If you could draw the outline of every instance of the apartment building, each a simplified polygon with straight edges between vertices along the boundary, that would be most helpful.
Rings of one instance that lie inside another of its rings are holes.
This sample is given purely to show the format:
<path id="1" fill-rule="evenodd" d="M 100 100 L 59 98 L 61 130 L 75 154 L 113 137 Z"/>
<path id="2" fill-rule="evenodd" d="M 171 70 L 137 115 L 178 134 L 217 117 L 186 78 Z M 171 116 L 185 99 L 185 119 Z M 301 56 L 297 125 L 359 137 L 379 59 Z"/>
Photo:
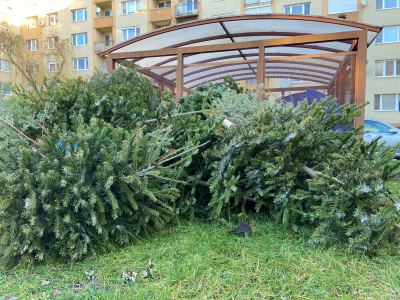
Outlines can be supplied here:
<path id="1" fill-rule="evenodd" d="M 72 53 L 66 62 L 71 70 L 69 75 L 73 77 L 91 75 L 97 70 L 107 70 L 107 61 L 97 54 L 118 43 L 149 31 L 176 24 L 200 19 L 242 14 L 277 13 L 319 15 L 368 23 L 386 27 L 368 50 L 366 101 L 372 103 L 366 107 L 366 117 L 379 119 L 394 124 L 400 124 L 399 114 L 400 88 L 400 0 L 255 0 L 139 0 L 135 1 L 103 0 L 0 0 L 4 4 L 0 8 L 0 26 L 8 26 L 13 30 L 19 31 L 27 43 L 27 51 L 32 52 L 28 69 L 39 74 L 41 69 L 56 72 L 60 67 L 60 62 L 47 55 L 45 59 L 41 56 L 40 48 L 50 47 L 59 40 L 69 40 L 72 47 Z M 0 83 L 9 80 L 15 83 L 21 80 L 11 64 L 2 60 L 0 70 Z M 302 87 L 302 80 L 284 79 L 269 83 L 274 86 L 282 85 L 293 87 Z M 13 16 L 18 15 L 19 23 L 12 24 Z M 248 84 L 256 83 L 251 80 Z"/>

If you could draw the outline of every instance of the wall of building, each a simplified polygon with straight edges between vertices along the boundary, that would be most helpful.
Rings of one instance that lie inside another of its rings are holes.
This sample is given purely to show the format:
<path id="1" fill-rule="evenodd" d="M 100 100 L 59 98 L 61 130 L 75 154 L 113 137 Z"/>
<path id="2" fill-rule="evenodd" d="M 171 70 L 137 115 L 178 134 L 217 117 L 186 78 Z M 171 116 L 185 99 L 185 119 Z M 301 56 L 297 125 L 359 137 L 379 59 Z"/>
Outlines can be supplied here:
<path id="1" fill-rule="evenodd" d="M 125 15 L 122 14 L 122 1 L 118 0 L 115 0 L 115 5 L 116 27 L 116 38 L 117 42 L 123 40 L 122 32 L 122 28 L 133 27 L 140 27 L 140 34 L 147 33 L 147 11 L 151 6 L 148 5 L 146 0 L 142 0 L 138 1 L 144 5 L 144 9 L 141 11 L 133 14 Z"/>
<path id="2" fill-rule="evenodd" d="M 376 44 L 374 41 L 368 49 L 368 54 L 366 94 L 366 101 L 371 103 L 366 106 L 365 113 L 366 118 L 371 118 L 376 119 L 399 126 L 400 124 L 400 111 L 374 111 L 374 94 L 400 94 L 400 77 L 384 78 L 375 78 L 375 60 L 400 60 L 400 43 Z M 369 0 L 367 6 L 364 7 L 363 13 L 364 22 L 384 27 L 391 26 L 400 25 L 400 8 L 376 10 L 376 0 Z"/>
<path id="3" fill-rule="evenodd" d="M 0 23 L 0 30 L 7 29 L 5 30 L 10 30 L 16 34 L 20 34 L 20 28 L 13 23 L 15 9 L 14 11 L 13 8 L 10 4 L 4 1 L 0 1 L 0 13 L 3 13 L 7 15 L 9 24 L 8 25 Z M 0 83 L 10 82 L 13 84 L 17 84 L 21 83 L 21 75 L 19 71 L 9 62 L 9 71 L 0 71 Z M 6 56 L 0 52 L 0 60 L 8 60 Z"/>
<path id="4" fill-rule="evenodd" d="M 202 18 L 204 19 L 213 17 L 219 15 L 224 15 L 229 14 L 236 15 L 241 14 L 242 3 L 241 0 L 220 0 L 216 1 L 208 0 L 202 0 Z"/>

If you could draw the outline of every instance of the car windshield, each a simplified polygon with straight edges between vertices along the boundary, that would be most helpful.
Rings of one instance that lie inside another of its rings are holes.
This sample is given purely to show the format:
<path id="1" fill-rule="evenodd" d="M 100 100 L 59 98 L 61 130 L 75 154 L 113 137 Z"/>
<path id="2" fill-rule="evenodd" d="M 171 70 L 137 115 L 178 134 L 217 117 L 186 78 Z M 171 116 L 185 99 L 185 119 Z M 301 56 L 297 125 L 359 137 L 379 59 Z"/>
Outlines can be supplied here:
<path id="1" fill-rule="evenodd" d="M 389 133 L 392 128 L 386 125 L 377 122 L 371 121 L 367 121 L 366 119 L 364 126 L 365 132 L 368 133 Z"/>

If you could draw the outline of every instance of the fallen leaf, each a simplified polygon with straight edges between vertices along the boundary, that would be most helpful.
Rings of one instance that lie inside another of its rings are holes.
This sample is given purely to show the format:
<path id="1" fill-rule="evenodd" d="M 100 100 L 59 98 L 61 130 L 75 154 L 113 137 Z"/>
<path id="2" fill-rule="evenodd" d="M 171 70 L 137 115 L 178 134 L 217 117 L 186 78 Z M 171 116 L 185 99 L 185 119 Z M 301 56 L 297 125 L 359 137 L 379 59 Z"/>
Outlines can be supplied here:
<path id="1" fill-rule="evenodd" d="M 62 292 L 56 289 L 54 289 L 51 291 L 54 297 L 56 297 L 60 295 L 61 293 Z"/>
<path id="2" fill-rule="evenodd" d="M 51 282 L 52 281 L 41 280 L 41 284 L 44 286 L 50 284 Z"/>

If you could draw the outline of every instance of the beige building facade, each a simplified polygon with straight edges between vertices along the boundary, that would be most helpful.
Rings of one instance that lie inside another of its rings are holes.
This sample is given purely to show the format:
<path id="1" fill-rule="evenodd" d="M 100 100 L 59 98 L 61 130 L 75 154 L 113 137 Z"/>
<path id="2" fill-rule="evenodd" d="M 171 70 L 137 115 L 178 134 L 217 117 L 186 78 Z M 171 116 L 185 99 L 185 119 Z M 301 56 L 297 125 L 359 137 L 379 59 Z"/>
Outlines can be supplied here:
<path id="1" fill-rule="evenodd" d="M 60 40 L 70 40 L 72 52 L 68 60 L 69 76 L 74 77 L 91 75 L 96 71 L 106 71 L 108 62 L 97 54 L 120 42 L 144 33 L 180 23 L 201 19 L 242 14 L 275 13 L 310 14 L 352 20 L 386 27 L 368 51 L 366 101 L 371 102 L 366 108 L 366 117 L 378 119 L 393 124 L 400 125 L 399 103 L 400 99 L 400 0 L 321 0 L 317 1 L 289 0 L 144 0 L 132 1 L 110 0 L 10 0 L 0 2 L 0 20 L 9 19 L 0 24 L 21 34 L 26 41 L 38 40 L 38 45 L 45 47 L 47 38 L 55 35 Z M 13 83 L 24 82 L 11 63 L 3 63 L 4 67 L 0 68 L 0 82 L 10 81 Z M 291 87 L 302 87 L 302 82 L 298 80 L 267 79 L 267 84 L 276 87 L 283 85 Z M 36 57 L 40 69 L 60 68 L 60 63 L 56 64 L 52 58 L 41 59 Z M 269 97 L 277 97 L 281 94 L 272 93 Z M 28 45 L 32 48 L 32 43 Z"/>

